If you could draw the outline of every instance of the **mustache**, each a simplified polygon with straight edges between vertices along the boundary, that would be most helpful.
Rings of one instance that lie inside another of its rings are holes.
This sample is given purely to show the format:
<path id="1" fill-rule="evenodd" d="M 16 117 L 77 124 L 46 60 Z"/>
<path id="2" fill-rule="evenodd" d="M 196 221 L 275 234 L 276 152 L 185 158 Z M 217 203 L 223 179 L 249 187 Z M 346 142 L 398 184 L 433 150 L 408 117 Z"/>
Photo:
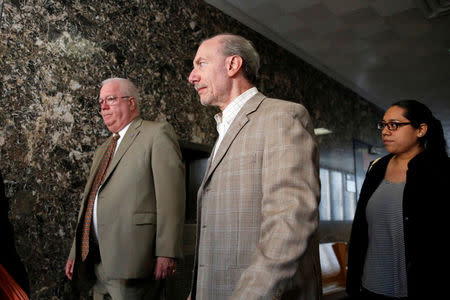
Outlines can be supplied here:
<path id="1" fill-rule="evenodd" d="M 194 87 L 197 92 L 199 90 L 197 89 L 204 88 L 206 87 L 206 85 L 199 84 L 195 84 Z"/>

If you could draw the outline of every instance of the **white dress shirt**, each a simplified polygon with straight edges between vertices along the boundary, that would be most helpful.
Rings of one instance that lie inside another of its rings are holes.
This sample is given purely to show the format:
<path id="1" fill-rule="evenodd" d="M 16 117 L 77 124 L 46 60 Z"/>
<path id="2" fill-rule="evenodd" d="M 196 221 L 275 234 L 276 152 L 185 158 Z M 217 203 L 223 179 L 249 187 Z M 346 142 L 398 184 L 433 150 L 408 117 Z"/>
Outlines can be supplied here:
<path id="1" fill-rule="evenodd" d="M 219 113 L 214 116 L 217 124 L 217 129 L 219 136 L 217 140 L 214 149 L 213 160 L 221 143 L 227 131 L 238 113 L 249 99 L 259 92 L 256 87 L 254 87 L 247 90 L 243 93 L 231 101 L 228 105 L 223 111 Z"/>
<path id="2" fill-rule="evenodd" d="M 101 185 L 97 191 L 96 196 L 94 201 L 93 216 L 93 223 L 95 231 L 95 236 L 97 239 L 98 242 L 98 235 L 97 216 L 97 209 L 98 191 L 99 191 L 101 187 Z M 121 130 L 118 133 L 120 136 L 117 142 L 114 153 L 116 152 L 128 129 L 131 124 L 131 122 L 127 125 Z"/>

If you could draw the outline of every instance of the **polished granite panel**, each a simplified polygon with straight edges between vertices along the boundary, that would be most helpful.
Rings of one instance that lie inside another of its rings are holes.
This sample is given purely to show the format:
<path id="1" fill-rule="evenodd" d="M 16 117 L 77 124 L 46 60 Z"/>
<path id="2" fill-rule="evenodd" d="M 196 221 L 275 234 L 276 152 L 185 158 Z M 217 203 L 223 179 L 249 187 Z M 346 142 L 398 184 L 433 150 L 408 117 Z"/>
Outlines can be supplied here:
<path id="1" fill-rule="evenodd" d="M 316 126 L 331 129 L 333 134 L 319 137 L 323 165 L 330 168 L 353 171 L 352 138 L 372 144 L 378 143 L 378 135 L 373 126 L 383 113 L 354 93 L 286 51 L 212 7 L 199 0 L 119 1 L 80 0 L 76 1 L 52 0 L 22 1 L 1 1 L 0 46 L 0 148 L 0 163 L 11 205 L 10 217 L 15 227 L 18 250 L 30 274 L 33 299 L 64 299 L 70 297 L 70 287 L 64 273 L 64 266 L 72 241 L 80 200 L 94 150 L 109 134 L 100 117 L 96 100 L 100 81 L 109 77 L 128 77 L 139 86 L 142 100 L 141 109 L 144 118 L 155 120 L 166 120 L 173 125 L 181 140 L 212 145 L 216 139 L 215 125 L 212 116 L 217 110 L 201 106 L 195 92 L 187 80 L 198 43 L 202 39 L 218 32 L 232 32 L 246 36 L 254 42 L 261 55 L 262 65 L 258 88 L 269 96 L 303 103 L 309 110 Z"/>

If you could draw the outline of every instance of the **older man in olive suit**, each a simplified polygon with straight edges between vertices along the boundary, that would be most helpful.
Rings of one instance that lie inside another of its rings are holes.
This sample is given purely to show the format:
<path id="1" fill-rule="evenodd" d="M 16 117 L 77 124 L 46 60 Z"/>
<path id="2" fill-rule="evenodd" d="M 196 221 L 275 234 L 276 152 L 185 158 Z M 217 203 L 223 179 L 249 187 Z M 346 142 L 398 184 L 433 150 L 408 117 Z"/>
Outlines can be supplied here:
<path id="1" fill-rule="evenodd" d="M 253 85 L 259 65 L 259 56 L 250 42 L 239 36 L 227 34 L 222 34 L 202 42 L 194 59 L 194 67 L 189 77 L 197 92 L 203 105 L 219 106 L 221 112 L 215 116 L 219 136 L 207 165 L 206 173 L 198 192 L 197 245 L 193 285 L 190 297 L 201 300 L 242 299 L 289 299 L 314 300 L 321 298 L 321 281 L 316 230 L 319 222 L 318 211 L 320 188 L 318 165 L 318 153 L 313 131 L 313 124 L 306 109 L 300 104 L 269 98 L 259 92 Z"/>
<path id="2" fill-rule="evenodd" d="M 94 299 L 101 299 L 108 294 L 114 299 L 155 299 L 161 296 L 162 285 L 161 280 L 174 274 L 176 269 L 176 259 L 182 257 L 182 231 L 184 220 L 185 191 L 184 184 L 184 168 L 175 133 L 169 124 L 145 121 L 140 118 L 138 105 L 139 97 L 136 87 L 129 80 L 118 78 L 103 81 L 99 99 L 102 117 L 106 126 L 113 135 L 97 149 L 83 196 L 75 238 L 66 266 L 66 275 L 71 278 L 87 281 L 94 279 Z"/>

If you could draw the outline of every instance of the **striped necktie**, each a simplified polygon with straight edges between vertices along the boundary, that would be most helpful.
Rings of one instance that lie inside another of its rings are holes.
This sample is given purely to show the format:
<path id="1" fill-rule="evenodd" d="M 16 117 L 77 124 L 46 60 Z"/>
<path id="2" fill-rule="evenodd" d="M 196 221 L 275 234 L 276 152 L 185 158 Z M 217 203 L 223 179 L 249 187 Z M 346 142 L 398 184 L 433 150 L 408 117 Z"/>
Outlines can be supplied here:
<path id="1" fill-rule="evenodd" d="M 114 154 L 118 139 L 120 138 L 120 134 L 114 134 L 106 150 L 103 158 L 97 172 L 89 194 L 88 201 L 84 217 L 84 221 L 81 240 L 81 255 L 82 261 L 85 261 L 89 251 L 89 244 L 90 230 L 92 219 L 93 209 L 96 196 L 98 190 L 103 183 L 105 175 L 111 160 Z"/>

